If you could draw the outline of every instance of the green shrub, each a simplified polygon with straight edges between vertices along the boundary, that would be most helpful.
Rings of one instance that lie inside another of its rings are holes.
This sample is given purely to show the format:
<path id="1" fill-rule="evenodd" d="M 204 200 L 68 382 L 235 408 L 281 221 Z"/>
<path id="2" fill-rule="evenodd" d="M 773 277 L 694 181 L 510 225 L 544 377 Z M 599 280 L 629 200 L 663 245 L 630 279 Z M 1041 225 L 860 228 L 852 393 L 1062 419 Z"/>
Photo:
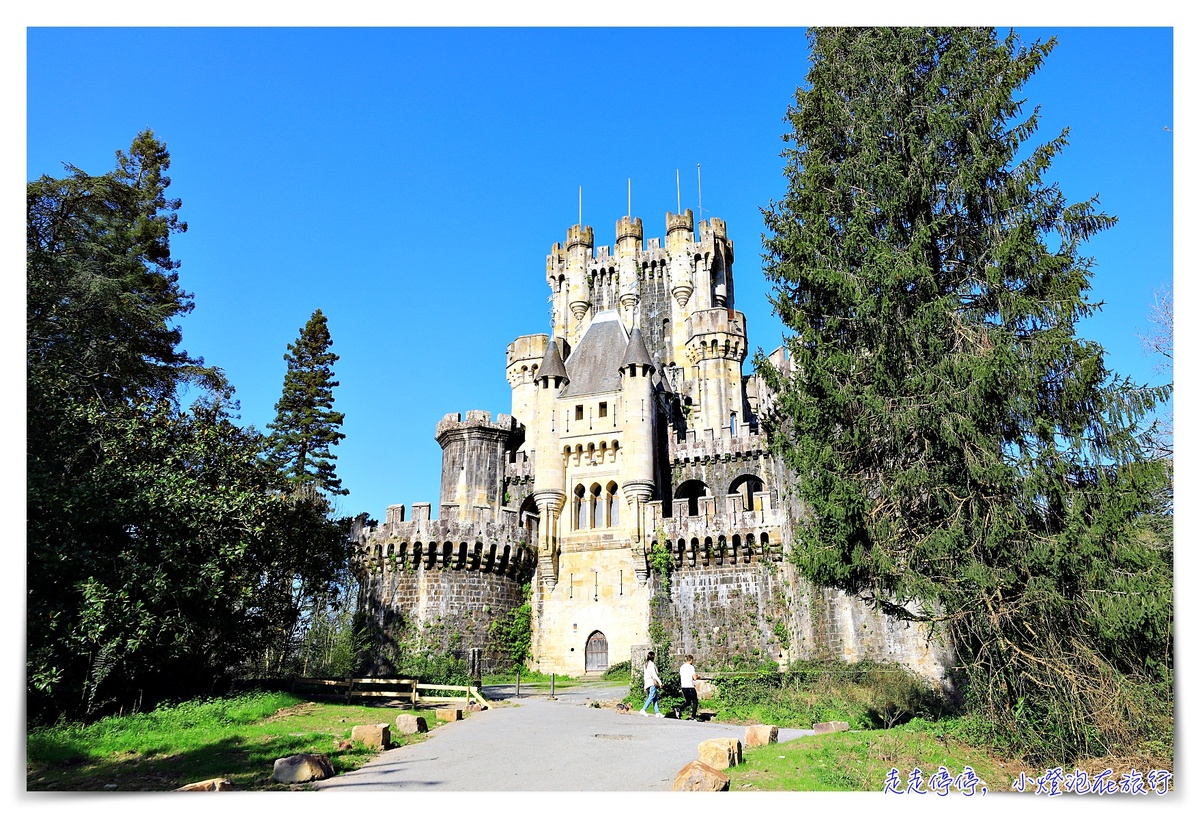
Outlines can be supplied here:
<path id="1" fill-rule="evenodd" d="M 807 727 L 814 723 L 833 720 L 846 721 L 855 729 L 889 728 L 919 716 L 935 718 L 944 714 L 948 706 L 942 695 L 902 666 L 877 663 L 802 662 L 781 673 L 774 665 L 715 679 L 719 693 L 717 703 L 724 716 L 765 721 L 783 726 Z"/>
<path id="2" fill-rule="evenodd" d="M 603 673 L 603 678 L 608 679 L 619 679 L 623 680 L 629 677 L 631 670 L 631 663 L 628 659 L 624 661 L 611 665 Z"/>

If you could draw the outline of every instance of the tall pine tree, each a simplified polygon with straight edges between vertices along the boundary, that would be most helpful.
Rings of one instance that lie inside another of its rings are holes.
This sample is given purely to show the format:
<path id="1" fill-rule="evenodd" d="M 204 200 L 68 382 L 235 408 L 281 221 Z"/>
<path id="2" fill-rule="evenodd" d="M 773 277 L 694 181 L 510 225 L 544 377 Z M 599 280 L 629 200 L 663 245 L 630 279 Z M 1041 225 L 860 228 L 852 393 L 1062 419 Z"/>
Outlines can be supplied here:
<path id="1" fill-rule="evenodd" d="M 178 218 L 179 200 L 166 198 L 170 155 L 149 129 L 137 135 L 128 151 L 117 151 L 116 169 L 96 177 L 68 164 L 64 178 L 41 177 L 27 185 L 27 441 L 26 714 L 31 723 L 98 715 L 212 691 L 270 649 L 279 655 L 280 635 L 301 619 L 295 589 L 325 591 L 346 561 L 346 532 L 319 498 L 290 494 L 278 471 L 265 462 L 262 435 L 238 427 L 229 412 L 231 391 L 220 372 L 180 348 L 179 318 L 192 310 L 191 296 L 180 287 L 169 238 L 186 227 Z M 199 386 L 199 400 L 187 411 L 176 404 L 179 386 Z"/>
<path id="2" fill-rule="evenodd" d="M 790 330 L 788 364 L 776 367 L 759 357 L 760 370 L 774 391 L 772 444 L 799 477 L 796 490 L 810 513 L 795 535 L 795 560 L 808 579 L 855 593 L 904 618 L 936 621 L 959 653 L 961 690 L 1001 744 L 1046 758 L 1119 749 L 1168 725 L 1170 709 L 1150 704 L 1171 694 L 1171 557 L 1138 537 L 1139 518 L 1154 511 L 1164 472 L 1143 453 L 1142 418 L 1163 391 L 1136 387 L 1106 369 L 1102 347 L 1075 335 L 1076 323 L 1099 307 L 1087 298 L 1092 261 L 1081 253 L 1085 240 L 1116 222 L 1091 202 L 1071 203 L 1043 176 L 1067 142 L 1067 131 L 1041 145 L 1025 145 L 1037 128 L 1038 110 L 1024 114 L 1017 93 L 1054 47 L 1054 41 L 1023 46 L 1013 33 L 1002 40 L 990 29 L 827 29 L 810 32 L 812 67 L 788 114 L 794 132 L 785 136 L 787 196 L 765 210 L 767 265 L 776 310 Z"/>
<path id="3" fill-rule="evenodd" d="M 295 343 L 289 344 L 285 356 L 287 367 L 281 397 L 276 405 L 276 418 L 269 426 L 272 458 L 296 489 L 315 489 L 333 495 L 348 494 L 337 477 L 331 448 L 346 436 L 339 431 L 345 414 L 333 410 L 333 388 L 339 385 L 334 379 L 333 366 L 339 357 L 330 351 L 332 341 L 325 315 L 318 308 L 302 329 Z"/>

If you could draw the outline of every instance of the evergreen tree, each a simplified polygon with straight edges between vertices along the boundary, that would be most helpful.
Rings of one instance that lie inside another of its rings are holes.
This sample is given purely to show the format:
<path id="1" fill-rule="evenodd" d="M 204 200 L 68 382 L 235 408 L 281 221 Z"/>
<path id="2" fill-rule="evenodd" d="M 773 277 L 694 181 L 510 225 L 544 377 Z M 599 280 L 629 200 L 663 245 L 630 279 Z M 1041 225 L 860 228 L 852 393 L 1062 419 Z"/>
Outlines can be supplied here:
<path id="1" fill-rule="evenodd" d="M 165 145 L 145 130 L 105 176 L 93 176 L 69 165 L 64 179 L 45 176 L 27 185 L 27 717 L 34 722 L 88 716 L 203 693 L 279 642 L 300 617 L 296 589 L 325 593 L 347 559 L 345 527 L 328 518 L 325 501 L 290 493 L 277 470 L 264 462 L 265 440 L 260 434 L 239 428 L 230 414 L 230 392 L 220 373 L 182 350 L 177 319 L 192 309 L 191 297 L 180 288 L 168 240 L 186 226 L 177 220 L 179 201 L 166 199 L 170 158 Z M 186 412 L 177 405 L 178 388 L 189 381 L 200 387 L 201 398 Z"/>
<path id="2" fill-rule="evenodd" d="M 1037 109 L 1024 116 L 1017 92 L 1054 48 L 1054 41 L 1026 45 L 987 29 L 829 29 L 810 32 L 812 68 L 788 113 L 793 132 L 785 136 L 787 195 L 766 210 L 766 271 L 774 286 L 773 305 L 792 333 L 786 343 L 791 361 L 776 367 L 759 357 L 760 370 L 774 391 L 772 445 L 798 477 L 797 492 L 810 513 L 795 535 L 795 560 L 808 579 L 866 597 L 895 616 L 936 622 L 958 650 L 962 691 L 998 741 L 1037 757 L 1119 749 L 1170 722 L 1172 557 L 1138 537 L 1139 518 L 1154 510 L 1164 470 L 1143 452 L 1142 418 L 1166 390 L 1135 387 L 1107 370 L 1101 346 L 1075 336 L 1075 323 L 1099 308 L 1088 297 L 1092 261 L 1081 253 L 1085 240 L 1116 222 L 1092 201 L 1071 204 L 1044 175 L 1067 142 L 1067 131 L 1043 144 L 1025 147 L 1037 127 Z M 1153 696 L 1137 685 L 1160 684 Z M 1155 694 L 1169 703 L 1155 710 Z"/>
<path id="3" fill-rule="evenodd" d="M 272 432 L 270 439 L 273 460 L 284 471 L 295 488 L 317 489 L 334 495 L 347 494 L 335 472 L 335 455 L 329 450 L 345 437 L 339 430 L 345 415 L 333 410 L 333 388 L 339 385 L 333 378 L 333 367 L 339 356 L 329 351 L 332 341 L 325 315 L 318 308 L 303 328 L 295 343 L 289 344 L 285 358 L 287 366 L 281 398 L 276 405 L 276 418 L 268 427 Z"/>
<path id="4" fill-rule="evenodd" d="M 117 168 L 103 176 L 93 176 L 68 164 L 66 178 L 41 177 L 27 186 L 27 356 L 31 408 L 53 412 L 57 405 L 94 397 L 109 403 L 146 391 L 169 397 L 182 380 L 197 378 L 218 384 L 220 375 L 178 347 L 182 339 L 176 320 L 192 311 L 191 295 L 179 288 L 178 261 L 170 256 L 170 236 L 188 229 L 178 217 L 179 200 L 166 198 L 170 157 L 165 145 L 148 129 L 137 136 L 128 153 L 117 151 Z"/>

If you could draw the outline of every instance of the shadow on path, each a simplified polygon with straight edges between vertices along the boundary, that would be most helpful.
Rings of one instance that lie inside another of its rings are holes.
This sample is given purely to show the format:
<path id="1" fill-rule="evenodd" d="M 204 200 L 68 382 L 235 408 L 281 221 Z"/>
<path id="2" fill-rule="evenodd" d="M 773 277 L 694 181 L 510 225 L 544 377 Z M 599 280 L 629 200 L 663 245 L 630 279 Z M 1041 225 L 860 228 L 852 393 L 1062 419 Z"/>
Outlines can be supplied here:
<path id="1" fill-rule="evenodd" d="M 612 705 L 628 691 L 624 685 L 588 683 L 557 691 L 553 700 L 541 689 L 515 698 L 515 686 L 487 687 L 484 694 L 498 702 L 493 709 L 467 714 L 463 721 L 445 724 L 432 731 L 424 741 L 384 752 L 361 769 L 315 784 L 317 790 L 547 791 L 669 791 L 679 770 L 697 756 L 699 742 L 716 737 L 744 738 L 744 726 L 684 721 L 619 713 Z M 780 742 L 813 732 L 780 729 Z"/>

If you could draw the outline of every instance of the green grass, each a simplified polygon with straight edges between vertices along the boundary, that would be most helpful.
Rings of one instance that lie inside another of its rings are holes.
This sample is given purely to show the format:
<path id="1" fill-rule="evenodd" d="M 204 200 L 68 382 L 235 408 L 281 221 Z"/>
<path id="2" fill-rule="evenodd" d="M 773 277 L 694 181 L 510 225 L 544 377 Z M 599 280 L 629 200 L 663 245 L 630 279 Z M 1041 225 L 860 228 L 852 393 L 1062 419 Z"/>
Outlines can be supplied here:
<path id="1" fill-rule="evenodd" d="M 400 709 L 310 702 L 284 693 L 252 693 L 226 699 L 187 702 L 148 713 L 104 719 L 89 725 L 63 724 L 30 732 L 27 737 L 27 789 L 69 791 L 109 790 L 126 791 L 165 791 L 208 778 L 228 777 L 237 790 L 282 790 L 290 788 L 270 781 L 275 759 L 299 753 L 325 753 L 338 773 L 355 770 L 377 754 L 361 744 L 338 750 L 339 742 L 347 741 L 354 725 L 394 722 Z M 393 746 L 421 740 L 421 736 L 398 735 L 393 731 Z M 431 711 L 420 711 L 431 729 L 438 723 Z"/>
<path id="2" fill-rule="evenodd" d="M 523 691 L 527 688 L 531 690 L 549 690 L 551 679 L 551 674 L 528 670 L 522 670 L 520 676 L 520 683 Z M 483 685 L 512 685 L 516 683 L 516 673 L 508 672 L 487 674 L 483 676 L 482 681 Z M 555 673 L 554 682 L 556 690 L 577 686 L 582 683 L 580 679 Z"/>
<path id="3" fill-rule="evenodd" d="M 818 722 L 845 721 L 854 729 L 872 729 L 894 727 L 916 717 L 937 718 L 944 715 L 947 708 L 941 697 L 926 684 L 900 667 L 869 662 L 849 663 L 801 662 L 784 674 L 771 670 L 715 679 L 719 694 L 714 704 L 725 719 L 747 723 L 769 723 L 784 727 L 808 728 Z"/>
<path id="4" fill-rule="evenodd" d="M 921 768 L 925 781 L 944 766 L 951 777 L 956 779 L 969 765 L 991 792 L 1008 791 L 1021 766 L 1013 761 L 1000 759 L 961 742 L 941 738 L 922 728 L 908 726 L 886 730 L 836 733 L 803 737 L 789 742 L 748 749 L 744 753 L 743 764 L 725 771 L 730 778 L 730 791 L 853 791 L 882 792 L 890 770 L 897 769 L 901 789 L 906 789 L 911 770 Z M 951 786 L 947 796 L 965 797 L 964 793 Z"/>
<path id="5" fill-rule="evenodd" d="M 943 767 L 954 783 L 944 790 L 947 798 L 968 797 L 956 780 L 969 767 L 990 793 L 1013 791 L 1013 782 L 1023 773 L 1029 783 L 1047 772 L 1048 768 L 990 752 L 968 738 L 979 731 L 970 718 L 945 718 L 934 723 L 920 718 L 900 727 L 807 736 L 784 743 L 744 750 L 743 764 L 727 770 L 731 791 L 850 791 L 883 792 L 890 772 L 895 769 L 898 788 L 906 791 L 912 771 L 919 768 L 922 773 L 922 789 L 932 791 L 930 778 Z M 1055 764 L 1068 774 L 1081 769 L 1092 777 L 1106 770 L 1112 772 L 1111 781 L 1128 771 L 1174 770 L 1173 758 L 1149 748 L 1142 748 L 1134 755 L 1085 759 Z M 1026 783 L 1026 793 L 1036 790 L 1035 784 Z M 984 794 L 978 788 L 971 797 Z"/>

